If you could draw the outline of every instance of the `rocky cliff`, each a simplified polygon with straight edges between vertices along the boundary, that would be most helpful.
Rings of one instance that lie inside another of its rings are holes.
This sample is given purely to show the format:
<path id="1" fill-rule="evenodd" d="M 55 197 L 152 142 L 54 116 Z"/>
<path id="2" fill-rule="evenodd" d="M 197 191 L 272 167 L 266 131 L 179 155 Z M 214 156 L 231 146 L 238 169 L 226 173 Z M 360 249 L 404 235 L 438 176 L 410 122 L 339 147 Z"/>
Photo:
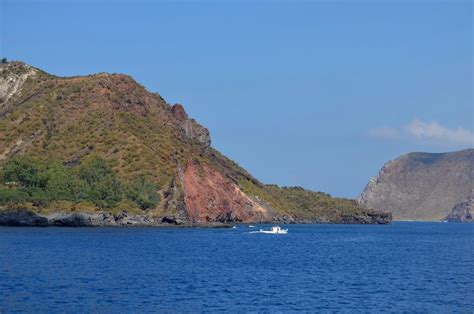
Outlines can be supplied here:
<path id="1" fill-rule="evenodd" d="M 446 221 L 453 222 L 474 222 L 474 200 L 471 196 L 469 199 L 465 201 L 455 205 L 449 214 L 445 219 Z"/>
<path id="2" fill-rule="evenodd" d="M 372 178 L 357 200 L 359 204 L 365 207 L 375 209 L 382 209 L 392 212 L 394 219 L 399 220 L 443 220 L 455 205 L 465 200 L 473 194 L 474 168 L 474 148 L 461 151 L 435 154 L 429 153 L 409 153 L 385 164 L 376 177 Z"/>
<path id="3" fill-rule="evenodd" d="M 167 223 L 180 225 L 243 222 L 295 222 L 300 221 L 338 223 L 387 223 L 392 220 L 389 214 L 362 208 L 350 200 L 334 198 L 327 194 L 291 188 L 284 189 L 263 184 L 235 163 L 212 148 L 208 130 L 189 117 L 182 104 L 169 105 L 159 94 L 151 93 L 127 75 L 103 73 L 76 77 L 58 77 L 20 62 L 0 63 L 0 167 L 20 156 L 29 156 L 42 161 L 40 183 L 7 182 L 3 177 L 0 187 L 0 224 L 15 224 L 15 217 L 19 217 L 19 223 L 31 221 L 33 225 L 153 225 Z M 101 191 L 88 191 L 95 194 L 93 201 L 78 192 L 77 188 L 83 188 L 94 173 L 85 178 L 79 167 L 98 158 L 107 162 L 117 177 L 112 176 L 102 165 L 101 175 L 115 187 L 112 197 L 106 194 L 100 199 L 104 184 Z M 146 178 L 150 184 L 140 180 L 142 189 L 156 188 L 158 202 L 149 202 L 119 186 L 128 186 L 138 178 Z M 69 182 L 57 173 L 75 173 L 76 182 Z M 70 188 L 61 194 L 50 192 L 62 187 L 57 178 Z M 31 168 L 23 162 L 21 171 L 31 172 Z M 66 191 L 73 191 L 77 196 L 69 197 Z M 58 161 L 69 170 L 56 166 Z M 148 202 L 145 206 L 137 206 L 143 201 Z"/>

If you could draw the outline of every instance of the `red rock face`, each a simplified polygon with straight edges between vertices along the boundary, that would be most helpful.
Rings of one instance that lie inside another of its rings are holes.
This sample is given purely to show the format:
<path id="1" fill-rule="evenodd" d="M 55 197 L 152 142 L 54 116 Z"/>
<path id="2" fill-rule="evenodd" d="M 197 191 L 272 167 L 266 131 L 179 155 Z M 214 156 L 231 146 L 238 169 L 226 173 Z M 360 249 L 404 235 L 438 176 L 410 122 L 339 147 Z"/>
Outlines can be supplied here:
<path id="1" fill-rule="evenodd" d="M 214 221 L 227 222 L 235 221 L 238 222 L 247 222 L 265 220 L 269 219 L 268 211 L 255 202 L 242 192 L 237 185 L 212 168 L 192 162 L 187 165 L 183 178 L 184 194 L 184 201 L 187 211 L 190 220 L 194 222 L 210 222 Z"/>

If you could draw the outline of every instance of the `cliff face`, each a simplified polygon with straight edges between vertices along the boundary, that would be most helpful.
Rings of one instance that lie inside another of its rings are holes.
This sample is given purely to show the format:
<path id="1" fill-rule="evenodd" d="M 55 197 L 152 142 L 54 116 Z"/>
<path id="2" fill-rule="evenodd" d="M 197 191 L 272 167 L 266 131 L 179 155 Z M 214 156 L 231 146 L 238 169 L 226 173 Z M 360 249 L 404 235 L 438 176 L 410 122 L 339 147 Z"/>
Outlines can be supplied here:
<path id="1" fill-rule="evenodd" d="M 372 178 L 357 200 L 359 204 L 368 208 L 383 209 L 391 212 L 396 220 L 443 220 L 455 205 L 465 200 L 473 194 L 474 166 L 474 148 L 457 152 L 436 154 L 424 153 L 412 153 L 401 156 L 396 159 L 385 164 L 376 177 Z"/>
<path id="2" fill-rule="evenodd" d="M 209 222 L 216 221 L 220 222 L 265 221 L 270 221 L 271 217 L 269 210 L 248 197 L 245 193 L 242 192 L 239 186 L 215 170 L 207 166 L 202 166 L 194 162 L 190 162 L 187 166 L 183 176 L 184 202 L 190 219 L 194 221 L 204 221 Z M 201 210 L 206 207 L 205 211 Z"/>
<path id="3" fill-rule="evenodd" d="M 446 220 L 452 222 L 474 222 L 474 200 L 471 196 L 468 200 L 455 205 L 449 214 L 445 219 Z"/>
<path id="4" fill-rule="evenodd" d="M 15 204 L 14 208 L 7 204 L 0 204 L 9 224 L 13 224 L 11 217 L 25 217 L 25 221 L 39 221 L 42 225 L 46 218 L 53 225 L 63 224 L 122 225 L 134 221 L 140 224 L 154 224 L 164 222 L 179 224 L 193 223 L 271 221 L 283 221 L 292 222 L 300 220 L 351 223 L 390 223 L 390 216 L 378 212 L 365 210 L 348 200 L 333 198 L 326 194 L 307 191 L 303 192 L 310 202 L 298 203 L 295 190 L 280 188 L 264 185 L 235 163 L 211 147 L 211 138 L 207 129 L 188 116 L 181 104 L 170 105 L 158 94 L 149 92 L 127 75 L 102 73 L 93 75 L 67 78 L 54 76 L 20 62 L 10 62 L 0 65 L 0 167 L 12 158 L 23 155 L 33 156 L 40 159 L 60 161 L 70 168 L 97 157 L 106 160 L 123 183 L 143 175 L 159 187 L 160 203 L 155 207 L 144 210 L 117 208 L 103 208 L 73 204 L 65 202 L 44 204 Z M 21 208 L 25 208 L 41 217 L 16 215 Z M 2 182 L 3 191 L 8 191 L 11 187 L 8 182 Z"/>

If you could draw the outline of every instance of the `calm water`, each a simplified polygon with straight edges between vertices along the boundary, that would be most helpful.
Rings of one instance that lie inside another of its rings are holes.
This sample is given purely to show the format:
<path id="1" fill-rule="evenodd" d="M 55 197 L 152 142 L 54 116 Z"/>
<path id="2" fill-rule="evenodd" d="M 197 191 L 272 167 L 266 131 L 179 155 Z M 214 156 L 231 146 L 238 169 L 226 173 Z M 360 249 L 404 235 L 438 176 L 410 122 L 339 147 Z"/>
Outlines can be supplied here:
<path id="1" fill-rule="evenodd" d="M 395 223 L 389 226 L 339 225 L 289 225 L 289 235 L 248 234 L 251 229 L 242 226 L 237 229 L 191 229 L 113 228 L 81 229 L 55 228 L 0 228 L 0 312 L 141 312 L 262 311 L 271 312 L 312 311 L 381 312 L 474 312 L 474 225 L 439 223 Z"/>

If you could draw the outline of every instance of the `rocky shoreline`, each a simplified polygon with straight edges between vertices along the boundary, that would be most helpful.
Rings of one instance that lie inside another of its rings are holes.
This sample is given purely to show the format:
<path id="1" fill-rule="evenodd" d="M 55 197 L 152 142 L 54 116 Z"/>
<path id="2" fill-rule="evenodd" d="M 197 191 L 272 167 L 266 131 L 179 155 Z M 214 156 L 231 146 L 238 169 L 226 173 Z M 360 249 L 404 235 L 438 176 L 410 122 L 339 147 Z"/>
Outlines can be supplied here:
<path id="1" fill-rule="evenodd" d="M 115 215 L 107 212 L 103 213 L 65 213 L 61 212 L 43 216 L 28 210 L 6 210 L 0 212 L 0 226 L 25 227 L 172 227 L 207 227 L 211 228 L 216 227 L 232 227 L 232 225 L 218 222 L 213 222 L 204 224 L 200 223 L 190 223 L 183 221 L 177 220 L 173 217 L 163 217 L 159 218 L 145 215 L 130 215 L 124 212 Z"/>
<path id="2" fill-rule="evenodd" d="M 33 227 L 195 227 L 218 228 L 227 228 L 240 223 L 298 224 L 389 224 L 392 220 L 391 214 L 387 213 L 368 212 L 357 216 L 342 216 L 341 219 L 333 221 L 321 219 L 295 219 L 291 217 L 275 217 L 269 221 L 256 221 L 248 222 L 236 221 L 214 222 L 191 222 L 179 219 L 173 216 L 156 217 L 144 215 L 133 215 L 123 212 L 118 214 L 114 214 L 107 212 L 95 213 L 67 212 L 69 213 L 61 212 L 45 215 L 41 215 L 29 210 L 17 209 L 7 210 L 0 211 L 0 226 Z"/>
<path id="3" fill-rule="evenodd" d="M 451 222 L 470 222 L 470 223 L 474 222 L 474 199 L 473 197 L 469 197 L 465 202 L 462 202 L 454 206 L 451 212 L 445 219 L 446 221 Z"/>

